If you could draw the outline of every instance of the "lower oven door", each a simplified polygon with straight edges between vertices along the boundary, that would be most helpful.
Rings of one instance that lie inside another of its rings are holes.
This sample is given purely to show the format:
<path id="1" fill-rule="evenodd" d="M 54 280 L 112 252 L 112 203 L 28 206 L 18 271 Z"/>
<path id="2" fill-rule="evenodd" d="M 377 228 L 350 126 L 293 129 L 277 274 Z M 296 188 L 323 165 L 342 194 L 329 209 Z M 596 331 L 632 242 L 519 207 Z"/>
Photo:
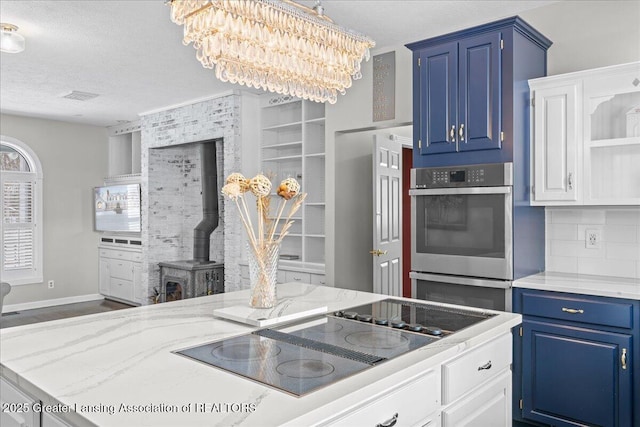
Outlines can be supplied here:
<path id="1" fill-rule="evenodd" d="M 513 280 L 512 243 L 512 186 L 507 186 L 494 187 L 449 188 L 435 189 L 410 189 L 411 201 L 411 270 L 454 275 L 509 280 Z"/>
<path id="2" fill-rule="evenodd" d="M 415 272 L 410 272 L 411 284 L 411 297 L 424 300 L 502 311 L 512 311 L 512 281 L 482 279 Z"/>

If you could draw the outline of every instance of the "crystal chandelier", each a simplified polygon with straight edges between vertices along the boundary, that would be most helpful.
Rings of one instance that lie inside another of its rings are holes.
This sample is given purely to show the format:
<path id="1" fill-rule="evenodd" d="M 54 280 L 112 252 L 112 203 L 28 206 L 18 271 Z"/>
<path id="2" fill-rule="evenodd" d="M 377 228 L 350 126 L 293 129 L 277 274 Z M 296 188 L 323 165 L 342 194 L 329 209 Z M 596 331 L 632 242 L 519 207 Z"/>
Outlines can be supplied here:
<path id="1" fill-rule="evenodd" d="M 368 37 L 336 25 L 327 17 L 318 1 L 313 10 L 289 0 L 170 0 L 171 18 L 176 24 L 184 25 L 183 43 L 187 45 L 192 42 L 197 51 L 197 58 L 205 68 L 215 69 L 216 77 L 222 81 L 239 84 L 319 102 L 336 103 L 338 93 L 343 94 L 352 84 L 352 80 L 361 78 L 361 61 L 370 57 L 369 49 L 376 43 Z"/>

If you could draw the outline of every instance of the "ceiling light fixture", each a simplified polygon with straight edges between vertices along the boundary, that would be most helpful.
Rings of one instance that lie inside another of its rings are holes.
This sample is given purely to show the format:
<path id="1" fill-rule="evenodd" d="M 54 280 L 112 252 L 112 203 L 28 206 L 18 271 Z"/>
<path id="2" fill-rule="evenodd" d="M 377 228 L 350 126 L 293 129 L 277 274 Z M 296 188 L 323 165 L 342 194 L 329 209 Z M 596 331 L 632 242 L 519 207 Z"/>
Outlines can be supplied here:
<path id="1" fill-rule="evenodd" d="M 5 23 L 0 23 L 0 51 L 7 53 L 18 53 L 23 51 L 25 47 L 25 38 L 21 35 L 17 33 L 18 28 L 16 25 Z"/>
<path id="2" fill-rule="evenodd" d="M 363 35 L 335 24 L 325 15 L 319 1 L 312 9 L 289 0 L 258 0 L 248 1 L 226 0 L 170 0 L 172 22 L 185 26 L 183 42 L 186 46 L 192 42 L 197 51 L 196 56 L 205 68 L 215 69 L 216 77 L 221 80 L 320 102 L 336 103 L 338 93 L 343 94 L 352 84 L 352 80 L 361 78 L 361 61 L 370 57 L 369 49 L 376 45 L 374 41 Z"/>

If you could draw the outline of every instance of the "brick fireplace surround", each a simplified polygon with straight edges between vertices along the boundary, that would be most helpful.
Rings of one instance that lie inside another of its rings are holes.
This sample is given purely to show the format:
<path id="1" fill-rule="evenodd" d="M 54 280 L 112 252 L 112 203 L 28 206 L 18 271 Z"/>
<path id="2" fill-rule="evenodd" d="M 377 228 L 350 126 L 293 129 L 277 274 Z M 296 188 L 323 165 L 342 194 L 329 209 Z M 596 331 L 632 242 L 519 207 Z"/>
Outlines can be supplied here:
<path id="1" fill-rule="evenodd" d="M 226 175 L 241 169 L 241 115 L 242 99 L 240 95 L 233 94 L 159 112 L 149 113 L 141 117 L 141 164 L 143 243 L 142 289 L 135 293 L 142 305 L 151 303 L 160 279 L 159 263 L 174 260 L 184 260 L 193 258 L 193 230 L 202 218 L 202 208 L 199 155 L 196 142 L 223 139 L 218 145 L 218 185 L 220 189 Z M 226 258 L 240 260 L 242 250 L 241 223 L 231 210 L 226 210 L 218 189 L 220 216 L 219 226 L 211 235 L 210 260 L 223 264 Z M 225 287 L 227 291 L 238 290 L 240 272 L 237 262 L 230 262 L 225 267 Z"/>

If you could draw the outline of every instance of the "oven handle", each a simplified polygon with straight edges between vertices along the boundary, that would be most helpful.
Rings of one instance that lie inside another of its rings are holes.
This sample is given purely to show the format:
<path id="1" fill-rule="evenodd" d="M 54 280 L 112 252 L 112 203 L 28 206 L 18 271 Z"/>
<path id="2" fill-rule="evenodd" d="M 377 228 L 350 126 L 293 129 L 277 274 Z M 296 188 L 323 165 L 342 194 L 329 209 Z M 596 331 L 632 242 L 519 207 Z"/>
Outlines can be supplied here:
<path id="1" fill-rule="evenodd" d="M 420 189 L 409 189 L 409 196 L 419 196 L 442 195 L 474 194 L 509 194 L 513 191 L 511 186 L 502 186 L 500 187 L 479 187 L 457 188 Z"/>
<path id="2" fill-rule="evenodd" d="M 498 288 L 503 289 L 508 289 L 512 288 L 512 282 L 508 281 L 484 279 L 466 277 L 439 275 L 412 271 L 408 274 L 411 279 L 424 280 L 430 281 L 464 285 L 482 287 Z"/>

